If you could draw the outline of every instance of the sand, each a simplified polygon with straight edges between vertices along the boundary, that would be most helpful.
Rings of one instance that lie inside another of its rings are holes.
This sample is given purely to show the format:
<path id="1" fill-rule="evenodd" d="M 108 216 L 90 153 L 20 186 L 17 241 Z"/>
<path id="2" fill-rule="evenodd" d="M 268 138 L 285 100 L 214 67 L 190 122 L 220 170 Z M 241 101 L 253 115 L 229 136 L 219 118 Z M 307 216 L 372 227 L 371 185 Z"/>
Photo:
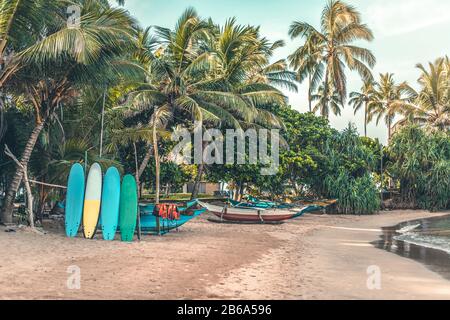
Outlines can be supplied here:
<path id="1" fill-rule="evenodd" d="M 69 239 L 64 236 L 62 228 L 52 229 L 44 236 L 20 229 L 13 233 L 6 233 L 4 227 L 0 227 L 0 299 L 450 299 L 450 282 L 415 261 L 376 248 L 370 243 L 380 238 L 380 227 L 394 225 L 403 221 L 446 214 L 442 213 L 432 214 L 422 211 L 395 211 L 373 216 L 343 216 L 309 215 L 282 225 L 247 225 L 217 224 L 207 221 L 208 215 L 197 219 L 176 232 L 160 237 L 146 235 L 142 241 L 128 244 L 119 241 L 107 242 L 98 239 L 86 240 L 81 238 Z M 371 290 L 367 288 L 368 266 L 377 266 L 381 272 L 381 290 Z M 80 289 L 72 288 L 67 284 L 72 275 L 67 271 L 80 269 Z"/>

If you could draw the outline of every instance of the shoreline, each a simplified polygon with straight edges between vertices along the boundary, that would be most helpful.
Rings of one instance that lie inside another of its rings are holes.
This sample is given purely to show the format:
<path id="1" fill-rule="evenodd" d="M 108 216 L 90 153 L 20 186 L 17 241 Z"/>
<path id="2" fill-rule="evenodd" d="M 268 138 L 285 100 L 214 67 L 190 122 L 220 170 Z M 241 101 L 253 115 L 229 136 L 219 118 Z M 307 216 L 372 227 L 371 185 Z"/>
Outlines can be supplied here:
<path id="1" fill-rule="evenodd" d="M 329 216 L 323 216 L 323 222 L 318 228 L 302 237 L 307 249 L 300 253 L 293 250 L 274 250 L 264 260 L 236 271 L 224 281 L 227 285 L 214 288 L 223 294 L 244 285 L 246 294 L 239 295 L 236 299 L 259 299 L 265 289 L 271 287 L 278 289 L 271 294 L 271 299 L 356 299 L 450 299 L 450 282 L 418 262 L 374 247 L 373 242 L 381 239 L 383 227 L 392 226 L 406 221 L 445 215 L 449 213 L 432 214 L 424 211 L 394 211 L 371 216 L 337 216 L 338 220 L 333 224 L 328 221 Z M 368 269 L 372 266 L 378 266 L 381 272 L 381 290 L 371 290 L 367 289 Z M 275 272 L 281 272 L 282 276 L 271 280 L 270 271 L 264 271 L 259 277 L 252 279 L 251 275 L 254 270 L 269 270 L 275 266 Z M 292 260 L 303 260 L 303 264 L 296 269 L 292 268 Z M 288 281 L 289 285 L 283 284 L 283 279 Z"/>
<path id="2" fill-rule="evenodd" d="M 371 216 L 335 216 L 310 214 L 279 226 L 215 224 L 207 221 L 208 215 L 197 219 L 175 232 L 162 237 L 145 236 L 143 241 L 129 244 L 117 241 L 107 242 L 101 240 L 67 239 L 59 230 L 43 236 L 20 230 L 15 233 L 6 233 L 0 226 L 0 299 L 264 299 L 450 299 L 450 282 L 418 262 L 375 247 L 372 243 L 380 238 L 382 227 L 392 226 L 405 221 L 444 215 L 449 212 L 433 214 L 423 211 L 394 211 Z M 367 267 L 377 265 L 381 271 L 381 290 L 367 290 Z M 67 288 L 67 268 L 74 265 L 81 269 L 81 290 L 71 290 Z"/>

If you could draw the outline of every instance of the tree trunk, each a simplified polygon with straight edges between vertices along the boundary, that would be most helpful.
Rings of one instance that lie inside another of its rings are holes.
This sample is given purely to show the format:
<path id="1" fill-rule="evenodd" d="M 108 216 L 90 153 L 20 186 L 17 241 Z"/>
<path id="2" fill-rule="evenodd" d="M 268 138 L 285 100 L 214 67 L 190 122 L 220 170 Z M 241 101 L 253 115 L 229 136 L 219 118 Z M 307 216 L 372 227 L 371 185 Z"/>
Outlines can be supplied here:
<path id="1" fill-rule="evenodd" d="M 391 140 L 391 138 L 392 132 L 391 123 L 392 121 L 390 117 L 389 116 L 388 123 L 388 144 Z"/>
<path id="2" fill-rule="evenodd" d="M 12 223 L 13 204 L 15 199 L 16 194 L 23 177 L 23 172 L 21 168 L 17 166 L 13 178 L 10 183 L 8 187 L 1 214 L 0 219 L 3 223 Z M 21 158 L 20 162 L 22 166 L 27 167 L 29 161 L 33 150 L 39 136 L 44 127 L 46 119 L 42 121 L 37 125 L 31 134 L 26 145 Z"/>
<path id="3" fill-rule="evenodd" d="M 6 132 L 6 124 L 4 118 L 4 103 L 2 95 L 0 95 L 0 144 L 2 140 L 4 135 Z"/>
<path id="4" fill-rule="evenodd" d="M 198 198 L 200 185 L 204 169 L 204 165 L 203 163 L 198 165 L 198 171 L 195 182 L 194 181 L 193 191 L 191 195 L 191 200 L 197 199 Z"/>
<path id="5" fill-rule="evenodd" d="M 244 193 L 245 187 L 245 183 L 243 182 L 242 181 L 240 185 L 239 196 L 239 200 L 237 201 L 242 201 Z"/>
<path id="6" fill-rule="evenodd" d="M 312 79 L 310 74 L 309 76 L 309 83 L 308 96 L 309 108 L 309 112 L 312 112 Z"/>
<path id="7" fill-rule="evenodd" d="M 154 123 L 153 130 L 153 146 L 155 162 L 155 190 L 156 188 L 155 204 L 159 204 L 160 202 L 160 163 L 158 146 L 157 135 L 156 126 Z"/>
<path id="8" fill-rule="evenodd" d="M 16 164 L 18 168 L 22 171 L 24 182 L 25 187 L 27 196 L 26 195 L 27 203 L 27 208 L 28 214 L 27 214 L 30 227 L 34 230 L 35 228 L 34 220 L 33 201 L 33 197 L 32 192 L 28 178 L 27 167 L 28 166 L 24 165 L 16 158 L 7 145 L 5 145 L 5 154 L 11 158 Z"/>
<path id="9" fill-rule="evenodd" d="M 139 172 L 138 162 L 137 153 L 136 143 L 134 141 L 133 144 L 134 153 L 135 163 L 135 176 L 137 187 L 138 195 L 138 199 L 142 198 L 141 197 L 140 179 Z"/>
<path id="10" fill-rule="evenodd" d="M 141 178 L 145 170 L 146 169 L 151 157 L 153 153 L 153 149 L 151 145 L 148 145 L 148 149 L 146 154 L 140 166 L 138 171 L 138 175 L 139 179 Z"/>
<path id="11" fill-rule="evenodd" d="M 366 138 L 367 136 L 367 127 L 368 111 L 368 104 L 369 103 L 365 102 L 365 111 L 364 118 L 365 116 L 364 121 L 364 132 Z"/>
<path id="12" fill-rule="evenodd" d="M 322 107 L 321 114 L 322 112 L 322 116 L 328 119 L 329 119 L 329 112 L 328 107 L 329 109 L 328 100 L 329 83 L 329 79 L 328 68 L 327 68 L 325 76 L 324 85 L 324 90 L 323 94 L 325 98 L 325 103 Z"/>
<path id="13" fill-rule="evenodd" d="M 28 178 L 27 170 L 27 166 L 23 166 L 23 175 L 24 183 L 27 194 L 27 199 L 28 219 L 30 228 L 35 229 L 34 219 L 33 204 L 33 198 L 31 189 Z"/>

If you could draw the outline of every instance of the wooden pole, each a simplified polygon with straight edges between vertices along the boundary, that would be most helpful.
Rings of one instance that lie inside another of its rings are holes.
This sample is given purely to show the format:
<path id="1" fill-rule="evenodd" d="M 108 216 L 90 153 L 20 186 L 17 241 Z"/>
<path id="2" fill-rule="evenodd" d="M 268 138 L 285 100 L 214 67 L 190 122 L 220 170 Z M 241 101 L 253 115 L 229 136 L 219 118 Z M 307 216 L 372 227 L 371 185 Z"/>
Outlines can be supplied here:
<path id="1" fill-rule="evenodd" d="M 67 189 L 67 187 L 66 186 L 62 186 L 58 185 L 45 183 L 29 179 L 29 183 L 30 181 L 31 183 L 40 185 L 54 188 Z"/>

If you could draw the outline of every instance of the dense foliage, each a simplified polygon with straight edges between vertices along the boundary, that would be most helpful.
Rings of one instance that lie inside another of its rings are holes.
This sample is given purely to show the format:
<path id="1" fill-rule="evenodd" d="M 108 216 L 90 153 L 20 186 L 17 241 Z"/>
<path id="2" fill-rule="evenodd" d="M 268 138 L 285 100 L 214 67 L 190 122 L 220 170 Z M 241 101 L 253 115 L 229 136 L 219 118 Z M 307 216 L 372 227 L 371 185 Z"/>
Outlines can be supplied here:
<path id="1" fill-rule="evenodd" d="M 338 199 L 337 208 L 338 212 L 349 214 L 369 214 L 378 211 L 380 207 L 380 202 L 379 191 L 376 186 L 372 174 L 375 169 L 377 164 L 376 157 L 371 148 L 368 147 L 359 136 L 354 126 L 350 125 L 347 129 L 339 133 L 335 133 L 329 140 L 325 149 L 325 153 L 327 160 L 327 172 L 323 180 L 320 180 L 318 186 L 327 197 Z"/>
<path id="2" fill-rule="evenodd" d="M 186 181 L 195 181 L 192 197 L 196 197 L 201 179 L 225 182 L 235 191 L 236 198 L 247 192 L 279 199 L 338 198 L 337 213 L 366 214 L 375 212 L 380 206 L 376 181 L 380 181 L 381 163 L 387 160 L 378 141 L 359 137 L 354 127 L 338 132 L 330 126 L 327 118 L 330 113 L 340 114 L 347 98 L 347 70 L 356 71 L 364 82 L 361 92 L 350 93 L 350 102 L 356 112 L 364 109 L 365 137 L 368 122 L 385 120 L 389 133 L 389 181 L 400 187 L 402 201 L 433 210 L 448 208 L 449 190 L 450 63 L 448 58 L 440 58 L 426 66 L 420 65 L 419 91 L 415 91 L 406 82 L 396 83 L 393 73 L 382 74 L 377 82 L 370 73 L 376 59 L 368 49 L 360 46 L 361 40 L 372 41 L 373 35 L 356 8 L 339 0 L 328 0 L 317 29 L 307 22 L 293 22 L 288 33 L 294 39 L 302 39 L 303 43 L 287 59 L 273 60 L 276 50 L 285 45 L 283 41 L 271 41 L 262 35 L 259 26 L 240 25 L 234 17 L 221 24 L 199 15 L 193 8 L 187 8 L 172 28 L 155 27 L 143 29 L 128 11 L 106 0 L 5 0 L 0 2 L 0 193 L 3 203 L 0 219 L 5 222 L 12 222 L 13 203 L 17 196 L 23 199 L 23 173 L 27 172 L 31 179 L 45 183 L 64 185 L 71 165 L 79 161 L 88 167 L 94 162 L 100 163 L 104 169 L 115 164 L 122 172 L 134 174 L 142 192 L 154 192 L 158 202 L 160 189 L 167 193 L 179 191 Z M 199 124 L 205 129 L 279 129 L 283 137 L 278 174 L 264 177 L 260 172 L 262 165 L 177 165 L 168 157 L 172 146 L 170 135 L 181 127 L 192 129 Z M 33 185 L 34 211 L 39 218 L 46 205 L 64 198 L 64 190 L 41 185 Z M 310 113 L 301 113 L 290 107 L 284 90 L 298 91 L 298 84 L 307 80 L 309 87 L 308 97 Z M 70 5 L 79 5 L 81 18 L 73 22 L 67 11 Z M 9 147 L 25 169 L 19 168 L 4 152 L 5 145 Z"/>
<path id="3" fill-rule="evenodd" d="M 450 209 L 450 134 L 433 130 L 429 130 L 423 129 L 416 125 L 412 125 L 405 128 L 395 135 L 389 147 L 389 153 L 390 161 L 388 169 L 390 174 L 395 180 L 399 182 L 401 199 L 400 201 L 410 207 L 419 207 L 424 209 L 435 210 Z"/>

